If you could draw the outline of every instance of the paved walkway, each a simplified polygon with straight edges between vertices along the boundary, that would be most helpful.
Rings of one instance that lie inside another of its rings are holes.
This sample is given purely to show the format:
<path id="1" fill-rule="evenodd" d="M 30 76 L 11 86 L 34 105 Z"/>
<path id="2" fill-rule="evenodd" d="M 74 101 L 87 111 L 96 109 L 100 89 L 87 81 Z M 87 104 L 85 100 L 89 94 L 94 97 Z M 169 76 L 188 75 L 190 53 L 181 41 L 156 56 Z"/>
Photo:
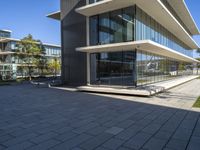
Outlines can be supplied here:
<path id="1" fill-rule="evenodd" d="M 44 150 L 48 149 L 57 150 L 66 150 L 70 149 L 77 150 L 139 150 L 182 150 L 186 149 L 191 150 L 200 150 L 200 113 L 187 109 L 177 108 L 171 108 L 170 103 L 193 101 L 200 93 L 199 80 L 194 80 L 184 85 L 171 90 L 167 93 L 158 95 L 155 97 L 148 98 L 119 96 L 98 95 L 60 90 L 48 88 L 38 88 L 30 85 L 10 86 L 0 86 L 0 150 L 8 149 L 19 150 L 25 149 L 32 150 Z M 152 100 L 165 103 L 169 102 L 167 107 L 159 105 L 151 104 Z"/>
<path id="2" fill-rule="evenodd" d="M 121 86 L 112 86 L 114 87 L 106 86 L 98 86 L 98 85 L 82 86 L 78 87 L 77 90 L 81 91 L 90 92 L 100 93 L 109 94 L 121 94 L 133 96 L 151 96 L 156 94 L 162 92 L 179 85 L 195 79 L 199 77 L 200 76 L 194 75 L 188 75 L 190 76 L 185 76 L 174 78 L 170 80 L 154 83 L 147 85 L 135 87 L 131 87 L 127 88 L 127 87 L 122 88 Z"/>
<path id="3" fill-rule="evenodd" d="M 191 81 L 173 88 L 160 94 L 158 94 L 149 98 L 141 97 L 126 96 L 118 95 L 103 95 L 105 96 L 115 98 L 132 101 L 137 102 L 141 102 L 149 104 L 164 106 L 189 110 L 199 111 L 200 113 L 200 109 L 197 109 L 192 107 L 196 100 L 199 95 L 200 97 L 200 80 L 198 79 L 196 79 Z"/>

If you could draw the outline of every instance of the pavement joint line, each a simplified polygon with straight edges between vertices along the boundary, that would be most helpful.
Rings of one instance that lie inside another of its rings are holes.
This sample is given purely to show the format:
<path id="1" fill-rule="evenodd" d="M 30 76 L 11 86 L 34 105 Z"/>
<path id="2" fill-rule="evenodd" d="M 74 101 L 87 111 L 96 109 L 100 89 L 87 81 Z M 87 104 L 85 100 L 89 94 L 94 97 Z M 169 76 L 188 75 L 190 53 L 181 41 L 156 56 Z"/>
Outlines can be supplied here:
<path id="1" fill-rule="evenodd" d="M 145 127 L 140 130 L 141 131 L 136 132 L 136 134 L 128 139 L 127 140 L 126 139 L 124 143 L 128 141 L 140 132 L 145 128 L 152 122 L 158 118 L 159 116 L 160 118 L 160 115 L 158 116 L 149 123 L 148 125 L 144 126 Z M 179 110 L 176 110 L 176 112 L 172 113 L 168 120 L 165 121 L 165 123 L 164 122 L 162 126 L 164 126 L 164 125 L 170 118 L 171 120 L 171 116 L 172 118 L 177 111 Z M 148 141 L 154 136 L 152 135 L 149 139 Z M 130 147 L 128 147 L 123 144 L 124 147 L 128 148 Z M 147 143 L 145 142 L 146 143 L 142 145 L 141 148 Z M 165 110 L 166 113 L 168 110 Z M 144 116 L 143 120 L 145 118 Z M 154 111 L 156 111 L 155 109 Z M 163 113 L 164 113 L 164 112 L 163 111 Z M 145 131 L 145 133 L 146 133 L 146 132 Z M 157 133 L 157 132 L 156 131 L 156 133 Z"/>
<path id="2" fill-rule="evenodd" d="M 179 111 L 177 109 L 176 112 L 175 112 L 170 115 L 169 119 L 166 120 L 155 134 L 152 135 L 141 147 L 141 148 L 153 137 L 156 133 L 160 131 L 160 129 L 164 126 L 166 122 L 170 120 L 174 115 L 175 113 Z M 157 119 L 157 117 L 161 117 L 159 116 L 158 115 L 155 119 L 150 122 L 152 122 Z M 140 130 L 142 130 L 148 126 L 149 125 L 145 126 L 145 127 Z M 123 145 L 124 147 L 129 148 L 127 146 Z M 138 131 L 137 134 L 140 132 L 142 131 Z M 168 110 L 164 111 L 167 112 L 167 111 Z M 129 140 L 128 138 L 127 142 Z M 146 132 L 145 131 L 145 133 L 146 133 Z M 147 134 L 148 134 L 148 133 L 147 132 Z M 131 138 L 132 138 L 132 137 L 131 136 Z"/>
<path id="3" fill-rule="evenodd" d="M 192 137 L 196 127 L 198 123 L 199 118 L 200 120 L 200 115 L 198 115 L 198 118 L 197 118 L 194 126 L 192 130 L 192 132 L 189 138 L 186 148 L 187 149 L 191 140 Z"/>
<path id="4" fill-rule="evenodd" d="M 178 112 L 178 110 L 172 114 L 171 115 L 162 125 L 159 129 L 159 130 L 154 133 L 151 137 L 154 137 L 160 130 L 165 124 L 166 123 L 173 117 L 176 112 Z M 140 147 L 142 147 L 152 139 L 150 138 Z M 164 145 L 163 149 L 165 147 Z M 176 131 L 176 130 L 175 129 L 175 131 Z"/>
<path id="5" fill-rule="evenodd" d="M 174 134 L 175 134 L 177 130 L 180 126 L 182 122 L 183 122 L 186 117 L 188 113 L 188 111 L 184 116 L 183 118 L 175 129 L 174 132 L 172 132 L 171 136 L 169 138 L 166 143 L 163 147 L 164 149 L 166 146 L 172 138 Z"/>
<path id="6" fill-rule="evenodd" d="M 107 97 L 103 95 L 91 95 L 79 93 L 66 93 L 62 91 L 56 91 L 49 89 L 45 89 L 42 91 L 33 87 L 29 88 L 30 86 L 7 87 L 1 88 L 2 94 L 5 98 L 1 100 L 0 108 L 3 110 L 0 123 L 0 139 L 5 141 L 10 137 L 8 141 L 24 135 L 32 133 L 37 134 L 36 137 L 50 133 L 63 134 L 67 134 L 67 128 L 62 130 L 63 127 L 69 127 L 72 129 L 79 129 L 80 125 L 87 126 L 91 123 L 92 127 L 94 122 L 99 126 L 106 128 L 117 126 L 119 122 L 123 122 L 128 125 L 130 118 L 133 122 L 130 126 L 126 127 L 127 131 L 117 137 L 113 136 L 111 137 L 116 143 L 115 139 L 121 139 L 121 142 L 117 145 L 125 145 L 129 146 L 130 145 L 123 143 L 129 140 L 131 142 L 137 134 L 142 135 L 149 134 L 143 142 L 139 140 L 138 144 L 144 148 L 152 147 L 154 142 L 162 140 L 158 147 L 174 147 L 178 144 L 183 144 L 184 148 L 189 148 L 193 142 L 193 139 L 198 133 L 197 129 L 199 128 L 200 113 L 190 109 L 190 104 L 185 102 L 189 101 L 193 102 L 193 98 L 187 97 L 187 93 L 195 95 L 199 95 L 200 80 L 196 80 L 187 84 L 174 89 L 158 98 L 146 98 L 113 96 Z M 58 145 L 67 141 L 61 135 L 58 139 L 52 136 L 51 141 L 57 141 Z M 149 103 L 155 99 L 155 103 L 160 103 L 161 100 L 170 105 L 168 106 L 157 105 Z M 96 137 L 98 135 L 90 135 L 84 128 L 80 128 L 82 133 L 89 135 L 91 139 Z M 23 139 L 26 141 L 22 145 L 19 138 L 19 146 L 30 144 L 35 147 L 35 145 L 27 139 Z M 5 148 L 13 147 L 14 145 L 7 146 L 0 142 L 0 148 L 4 149 Z M 15 89 L 24 89 L 24 93 L 22 90 L 22 95 L 18 95 Z M 37 92 L 40 92 L 34 98 L 30 97 Z M 170 108 L 171 105 L 178 106 L 175 108 Z M 7 92 L 10 89 L 14 91 L 13 93 Z M 105 130 L 101 130 L 99 134 L 104 133 Z M 187 109 L 177 108 L 179 107 L 189 108 Z M 99 147 L 103 148 L 101 142 Z M 75 137 L 74 142 L 78 142 Z M 79 120 L 83 123 L 78 124 Z M 10 136 L 3 137 L 5 134 Z M 132 129 L 134 132 L 129 133 Z M 69 122 L 72 123 L 71 128 Z M 189 129 L 188 133 L 185 129 Z M 75 136 L 83 134 L 79 133 Z M 6 110 L 4 113 L 4 107 Z M 108 142 L 109 139 L 104 142 Z"/>

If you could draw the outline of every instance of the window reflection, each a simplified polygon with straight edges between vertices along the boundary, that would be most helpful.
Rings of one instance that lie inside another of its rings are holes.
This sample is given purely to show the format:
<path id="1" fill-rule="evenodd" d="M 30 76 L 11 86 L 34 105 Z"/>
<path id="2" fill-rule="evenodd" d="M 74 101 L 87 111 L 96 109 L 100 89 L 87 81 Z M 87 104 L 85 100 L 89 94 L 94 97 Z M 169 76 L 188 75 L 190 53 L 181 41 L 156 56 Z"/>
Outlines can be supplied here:
<path id="1" fill-rule="evenodd" d="M 136 7 L 136 29 L 136 40 L 143 40 L 148 39 L 158 43 L 172 49 L 189 56 L 192 57 L 193 57 L 193 53 L 188 46 L 181 41 L 174 35 L 171 33 L 147 14 L 138 7 Z"/>
<path id="2" fill-rule="evenodd" d="M 90 45 L 106 44 L 111 43 L 117 43 L 129 41 L 133 41 L 134 39 L 134 9 L 135 11 L 134 7 L 129 7 L 127 8 L 126 8 L 114 11 L 108 13 L 104 13 L 96 16 L 90 17 Z"/>
<path id="3" fill-rule="evenodd" d="M 135 66 L 136 62 L 136 52 L 134 51 L 129 51 L 125 52 L 117 52 L 103 53 L 91 54 L 91 83 L 93 84 L 108 85 L 112 85 L 131 86 L 135 86 L 136 84 L 136 70 Z M 96 74 L 96 76 L 93 75 Z M 94 64 L 95 62 L 95 66 Z"/>
<path id="4" fill-rule="evenodd" d="M 130 51 L 102 53 L 97 53 L 91 54 L 91 84 L 102 85 L 107 85 L 130 86 L 137 86 L 144 85 L 161 81 L 172 79 L 176 77 L 185 75 L 189 75 L 193 74 L 193 65 L 189 63 L 181 62 L 177 62 L 176 60 L 169 58 L 152 54 L 138 50 Z"/>
<path id="5" fill-rule="evenodd" d="M 89 4 L 95 3 L 103 0 L 89 0 Z"/>
<path id="6" fill-rule="evenodd" d="M 189 63 L 179 62 L 173 59 L 156 55 L 137 50 L 137 62 L 137 85 L 143 85 L 151 83 L 160 82 L 158 81 L 168 80 L 172 78 L 184 75 L 189 75 L 193 74 L 193 65 Z"/>
<path id="7" fill-rule="evenodd" d="M 133 6 L 131 7 L 125 8 L 105 13 L 95 16 L 90 17 L 90 44 L 93 45 L 113 43 L 117 43 L 138 40 L 144 40 L 148 39 L 165 46 L 172 49 L 189 56 L 193 58 L 193 54 L 189 47 L 181 41 L 174 35 L 157 22 L 147 14 L 138 7 L 137 6 Z"/>
<path id="8" fill-rule="evenodd" d="M 107 13 L 99 15 L 99 44 L 105 44 L 110 43 L 110 30 L 109 26 L 110 26 L 109 14 Z"/>

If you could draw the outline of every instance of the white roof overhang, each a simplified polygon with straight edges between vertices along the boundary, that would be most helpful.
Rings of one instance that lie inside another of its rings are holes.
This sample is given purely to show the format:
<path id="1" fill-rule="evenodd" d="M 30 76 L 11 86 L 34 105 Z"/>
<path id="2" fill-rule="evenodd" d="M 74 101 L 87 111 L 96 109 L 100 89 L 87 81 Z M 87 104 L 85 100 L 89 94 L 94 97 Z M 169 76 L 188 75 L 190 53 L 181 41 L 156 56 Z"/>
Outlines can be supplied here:
<path id="1" fill-rule="evenodd" d="M 12 38 L 0 38 L 0 42 L 4 43 L 12 41 L 20 41 L 20 40 Z"/>
<path id="2" fill-rule="evenodd" d="M 0 55 L 5 55 L 14 54 L 16 52 L 4 51 L 2 52 L 0 52 Z"/>
<path id="3" fill-rule="evenodd" d="M 167 0 L 167 1 L 174 10 L 179 17 L 182 21 L 187 27 L 191 33 L 192 35 L 196 35 L 200 34 L 199 30 L 189 10 L 184 0 Z"/>
<path id="4" fill-rule="evenodd" d="M 12 31 L 10 30 L 4 29 L 0 29 L 0 31 L 12 33 Z"/>
<path id="5" fill-rule="evenodd" d="M 124 42 L 120 43 L 108 44 L 103 45 L 91 46 L 76 48 L 76 51 L 83 52 L 91 53 L 104 52 L 108 52 L 127 51 L 131 51 L 136 49 L 151 53 L 158 55 L 167 57 L 175 59 L 180 61 L 189 62 L 199 62 L 199 61 L 193 58 L 176 51 L 164 46 L 154 42 L 150 40 L 142 40 L 142 41 Z"/>
<path id="6" fill-rule="evenodd" d="M 13 41 L 18 42 L 20 41 L 20 39 L 8 38 L 0 38 L 0 43 L 5 43 Z M 62 47 L 59 45 L 46 43 L 43 43 L 44 46 L 50 46 L 60 48 Z M 36 41 L 36 43 L 37 43 L 37 42 Z"/>
<path id="7" fill-rule="evenodd" d="M 197 44 L 177 20 L 164 5 L 160 0 L 104 0 L 99 2 L 98 2 L 81 7 L 76 9 L 77 12 L 83 15 L 87 16 L 91 16 L 95 15 L 114 10 L 134 5 L 135 4 L 139 6 L 144 11 L 152 17 L 158 22 L 172 33 L 179 39 L 192 49 L 196 49 L 199 48 Z"/>
<path id="8" fill-rule="evenodd" d="M 47 15 L 47 17 L 57 20 L 61 20 L 61 12 L 59 11 L 55 12 L 54 12 Z"/>

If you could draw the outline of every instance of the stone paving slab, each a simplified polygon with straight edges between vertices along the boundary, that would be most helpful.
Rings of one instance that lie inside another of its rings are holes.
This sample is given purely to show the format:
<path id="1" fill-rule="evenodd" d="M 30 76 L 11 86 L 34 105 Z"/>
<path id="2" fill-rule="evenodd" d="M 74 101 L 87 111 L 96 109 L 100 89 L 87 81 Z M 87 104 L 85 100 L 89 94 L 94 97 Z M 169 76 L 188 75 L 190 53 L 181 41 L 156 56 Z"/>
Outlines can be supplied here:
<path id="1" fill-rule="evenodd" d="M 106 95 L 92 94 L 48 88 L 39 88 L 29 85 L 4 86 L 0 88 L 0 150 L 10 149 L 17 150 L 27 149 L 43 150 L 49 149 L 54 150 L 130 150 L 136 149 L 145 150 L 169 150 L 173 149 L 200 150 L 199 142 L 200 138 L 200 112 L 193 110 L 186 101 L 193 102 L 200 93 L 200 80 L 194 80 L 185 84 L 153 97 L 147 98 L 110 95 Z M 177 107 L 173 107 L 174 103 Z"/>

